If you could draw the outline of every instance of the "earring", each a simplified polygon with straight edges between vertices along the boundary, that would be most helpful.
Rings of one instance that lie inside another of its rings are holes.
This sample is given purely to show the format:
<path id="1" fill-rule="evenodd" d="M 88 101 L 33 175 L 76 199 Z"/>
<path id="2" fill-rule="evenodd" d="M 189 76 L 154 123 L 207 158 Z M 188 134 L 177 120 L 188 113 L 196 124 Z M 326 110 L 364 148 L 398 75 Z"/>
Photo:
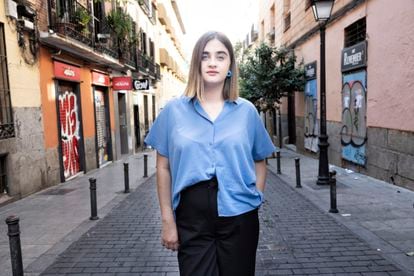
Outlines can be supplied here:
<path id="1" fill-rule="evenodd" d="M 231 78 L 232 76 L 232 72 L 233 71 L 229 70 L 226 76 L 227 78 Z"/>

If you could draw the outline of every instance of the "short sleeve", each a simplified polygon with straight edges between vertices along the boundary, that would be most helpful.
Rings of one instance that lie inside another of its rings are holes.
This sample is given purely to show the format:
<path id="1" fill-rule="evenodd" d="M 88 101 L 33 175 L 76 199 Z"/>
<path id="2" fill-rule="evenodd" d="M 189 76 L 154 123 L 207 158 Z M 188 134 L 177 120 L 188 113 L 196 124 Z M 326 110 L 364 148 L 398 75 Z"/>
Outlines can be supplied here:
<path id="1" fill-rule="evenodd" d="M 253 147 L 252 151 L 253 159 L 256 161 L 262 160 L 271 155 L 275 150 L 276 149 L 257 111 L 255 109 L 254 116 L 254 127 L 255 131 L 254 136 Z"/>
<path id="2" fill-rule="evenodd" d="M 149 132 L 145 138 L 144 143 L 156 149 L 158 153 L 168 158 L 168 132 L 169 134 L 168 127 L 168 103 L 165 108 L 161 111 L 151 127 Z"/>

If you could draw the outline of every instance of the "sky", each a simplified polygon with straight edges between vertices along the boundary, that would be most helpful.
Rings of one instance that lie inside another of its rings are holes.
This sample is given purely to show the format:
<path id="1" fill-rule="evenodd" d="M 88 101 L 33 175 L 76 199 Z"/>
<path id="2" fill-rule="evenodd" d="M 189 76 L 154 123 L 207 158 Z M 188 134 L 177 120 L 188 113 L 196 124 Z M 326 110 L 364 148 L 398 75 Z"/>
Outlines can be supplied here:
<path id="1" fill-rule="evenodd" d="M 190 59 L 193 47 L 200 36 L 207 31 L 212 30 L 216 30 L 225 33 L 230 39 L 234 43 L 238 41 L 243 41 L 250 30 L 253 23 L 257 24 L 256 19 L 258 16 L 257 4 L 259 0 L 177 0 L 178 5 L 185 28 L 186 32 L 183 43 L 183 47 L 188 59 Z"/>

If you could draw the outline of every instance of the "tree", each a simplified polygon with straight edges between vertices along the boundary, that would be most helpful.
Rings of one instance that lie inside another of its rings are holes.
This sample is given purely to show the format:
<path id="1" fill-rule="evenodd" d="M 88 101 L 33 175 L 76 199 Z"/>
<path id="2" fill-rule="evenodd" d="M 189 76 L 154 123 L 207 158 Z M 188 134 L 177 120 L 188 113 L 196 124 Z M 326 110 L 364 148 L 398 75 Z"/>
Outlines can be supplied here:
<path id="1" fill-rule="evenodd" d="M 293 51 L 283 47 L 279 48 L 274 48 L 263 43 L 256 49 L 253 54 L 247 54 L 247 59 L 241 58 L 242 63 L 239 64 L 240 70 L 240 92 L 241 96 L 253 102 L 258 109 L 262 111 L 266 111 L 273 108 L 276 104 L 280 104 L 281 98 L 289 95 L 295 91 L 303 91 L 305 84 L 305 72 L 302 62 L 296 69 L 295 65 L 296 61 L 296 57 Z"/>

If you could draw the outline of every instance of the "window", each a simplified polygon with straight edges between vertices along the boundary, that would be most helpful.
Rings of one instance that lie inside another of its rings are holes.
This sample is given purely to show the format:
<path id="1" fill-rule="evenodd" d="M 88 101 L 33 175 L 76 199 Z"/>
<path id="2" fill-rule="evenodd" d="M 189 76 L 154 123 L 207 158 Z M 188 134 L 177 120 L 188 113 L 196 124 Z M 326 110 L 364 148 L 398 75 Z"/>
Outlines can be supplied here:
<path id="1" fill-rule="evenodd" d="M 366 18 L 362 18 L 345 28 L 344 41 L 344 46 L 345 48 L 366 40 Z"/>
<path id="2" fill-rule="evenodd" d="M 284 0 L 283 18 L 284 22 L 284 32 L 288 30 L 290 28 L 291 24 L 291 10 L 290 12 L 291 5 L 291 1 L 289 0 Z"/>
<path id="3" fill-rule="evenodd" d="M 149 43 L 150 50 L 149 48 L 150 52 L 150 56 L 153 61 L 154 61 L 155 58 L 154 53 L 155 52 L 154 49 L 154 44 L 152 40 L 150 38 Z"/>
<path id="4" fill-rule="evenodd" d="M 142 32 L 141 35 L 141 50 L 143 53 L 143 54 L 147 55 L 147 37 L 145 32 Z"/>
<path id="5" fill-rule="evenodd" d="M 7 154 L 0 154 L 0 197 L 1 195 L 1 194 L 8 193 L 7 177 L 6 162 Z"/>
<path id="6" fill-rule="evenodd" d="M 5 41 L 4 29 L 4 25 L 0 22 L 0 139 L 4 139 L 9 138 L 15 136 L 11 104 L 9 83 L 7 63 L 7 57 Z"/>

